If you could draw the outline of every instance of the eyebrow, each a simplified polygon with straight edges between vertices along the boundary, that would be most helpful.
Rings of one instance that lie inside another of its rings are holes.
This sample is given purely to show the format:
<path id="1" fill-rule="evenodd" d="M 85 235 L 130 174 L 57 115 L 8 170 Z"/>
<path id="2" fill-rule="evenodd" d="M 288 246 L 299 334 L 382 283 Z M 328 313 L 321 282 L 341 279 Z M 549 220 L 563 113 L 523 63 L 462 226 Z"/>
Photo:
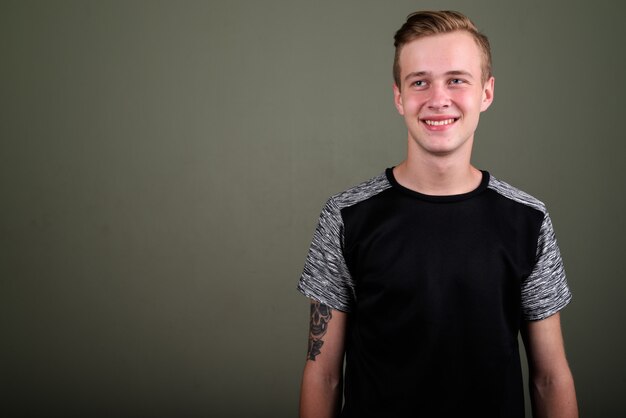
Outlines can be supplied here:
<path id="1" fill-rule="evenodd" d="M 470 72 L 463 70 L 450 70 L 445 73 L 445 75 L 450 76 L 460 76 L 458 75 L 466 76 L 472 78 L 473 78 L 472 74 Z M 407 75 L 404 79 L 405 81 L 409 79 L 409 78 L 418 77 L 428 76 L 432 75 L 432 73 L 428 71 L 418 71 L 416 72 L 412 72 L 408 74 Z"/>

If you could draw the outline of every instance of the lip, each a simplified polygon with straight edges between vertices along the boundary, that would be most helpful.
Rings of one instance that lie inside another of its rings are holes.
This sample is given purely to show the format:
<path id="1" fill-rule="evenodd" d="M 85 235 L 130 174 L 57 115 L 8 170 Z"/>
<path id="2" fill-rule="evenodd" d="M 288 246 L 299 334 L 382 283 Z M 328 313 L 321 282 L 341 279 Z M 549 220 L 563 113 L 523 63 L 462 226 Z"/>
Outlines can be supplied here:
<path id="1" fill-rule="evenodd" d="M 420 123 L 427 129 L 431 131 L 441 131 L 449 129 L 456 124 L 460 117 L 453 115 L 438 115 L 434 116 L 429 116 L 423 117 L 419 119 Z"/>

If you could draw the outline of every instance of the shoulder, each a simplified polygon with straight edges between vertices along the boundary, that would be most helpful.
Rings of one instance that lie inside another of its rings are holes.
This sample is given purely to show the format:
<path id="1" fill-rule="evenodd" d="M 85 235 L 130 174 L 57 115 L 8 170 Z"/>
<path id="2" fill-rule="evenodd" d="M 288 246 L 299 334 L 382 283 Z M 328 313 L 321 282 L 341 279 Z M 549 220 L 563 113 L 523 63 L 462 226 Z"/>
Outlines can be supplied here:
<path id="1" fill-rule="evenodd" d="M 490 174 L 490 180 L 489 178 L 488 188 L 494 191 L 505 198 L 536 210 L 545 215 L 547 212 L 546 206 L 543 202 L 529 194 L 513 186 L 508 183 L 498 179 Z"/>
<path id="2" fill-rule="evenodd" d="M 387 177 L 385 172 L 378 175 L 352 187 L 340 193 L 331 196 L 326 205 L 339 210 L 352 206 L 369 199 L 392 187 L 392 186 Z"/>

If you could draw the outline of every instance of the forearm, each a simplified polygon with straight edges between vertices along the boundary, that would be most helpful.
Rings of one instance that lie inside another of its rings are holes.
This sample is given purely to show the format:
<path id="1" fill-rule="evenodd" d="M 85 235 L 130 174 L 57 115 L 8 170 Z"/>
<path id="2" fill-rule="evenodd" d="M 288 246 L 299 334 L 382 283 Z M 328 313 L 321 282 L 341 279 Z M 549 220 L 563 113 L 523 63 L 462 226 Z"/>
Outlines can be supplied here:
<path id="1" fill-rule="evenodd" d="M 341 376 L 319 373 L 314 371 L 315 363 L 307 362 L 303 376 L 300 400 L 300 418 L 333 418 L 339 415 L 341 402 L 342 382 Z"/>
<path id="2" fill-rule="evenodd" d="M 578 411 L 573 378 L 571 373 L 568 368 L 566 371 L 557 376 L 531 376 L 531 396 L 533 408 L 533 416 L 536 418 L 578 418 Z"/>

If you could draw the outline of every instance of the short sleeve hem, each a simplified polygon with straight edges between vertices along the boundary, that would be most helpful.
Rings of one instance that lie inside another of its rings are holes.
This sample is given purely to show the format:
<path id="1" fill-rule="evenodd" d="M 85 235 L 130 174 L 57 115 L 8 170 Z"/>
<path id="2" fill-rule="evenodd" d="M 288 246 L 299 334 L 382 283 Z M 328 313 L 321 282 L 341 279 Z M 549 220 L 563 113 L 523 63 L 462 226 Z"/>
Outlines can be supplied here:
<path id="1" fill-rule="evenodd" d="M 559 304 L 551 307 L 549 309 L 542 312 L 536 312 L 531 315 L 524 315 L 522 319 L 526 321 L 535 321 L 545 319 L 555 314 L 563 309 L 571 302 L 572 298 L 572 294 L 568 292 L 568 294 L 565 298 L 561 300 Z"/>
<path id="2" fill-rule="evenodd" d="M 340 304 L 336 301 L 322 297 L 313 289 L 307 288 L 306 284 L 301 280 L 297 287 L 297 290 L 304 295 L 309 298 L 317 301 L 335 310 L 336 310 L 348 313 L 351 311 L 349 305 Z"/>

